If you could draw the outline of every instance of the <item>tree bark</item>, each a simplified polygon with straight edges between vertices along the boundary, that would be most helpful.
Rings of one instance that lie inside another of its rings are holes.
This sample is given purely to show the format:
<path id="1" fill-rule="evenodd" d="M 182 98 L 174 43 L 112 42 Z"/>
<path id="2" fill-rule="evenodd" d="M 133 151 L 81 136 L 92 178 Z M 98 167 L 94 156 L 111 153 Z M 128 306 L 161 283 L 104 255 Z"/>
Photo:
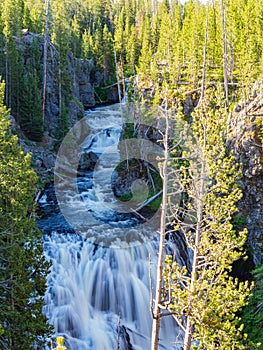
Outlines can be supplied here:
<path id="1" fill-rule="evenodd" d="M 226 31 L 225 14 L 224 0 L 221 0 L 221 5 L 222 25 L 222 31 L 223 51 L 223 67 L 224 81 L 224 85 L 225 99 L 227 109 L 229 107 L 228 80 L 228 66 L 227 47 L 227 35 Z"/>
<path id="2" fill-rule="evenodd" d="M 191 310 L 193 302 L 192 295 L 194 294 L 195 284 L 198 277 L 197 273 L 199 250 L 200 243 L 202 231 L 203 209 L 204 207 L 203 198 L 205 190 L 205 160 L 204 151 L 202 151 L 201 167 L 199 188 L 196 193 L 197 211 L 197 218 L 195 235 L 195 239 L 193 253 L 193 258 L 191 276 L 190 289 L 187 314 L 187 319 L 184 339 L 183 350 L 191 350 L 192 336 L 193 324 L 191 316 Z M 204 129 L 204 148 L 205 150 L 206 140 L 206 133 Z"/>
<path id="3" fill-rule="evenodd" d="M 6 82 L 5 80 L 6 88 L 6 103 L 7 107 L 11 108 L 11 96 L 9 86 L 10 88 L 9 73 L 9 53 L 7 40 L 5 38 L 6 42 L 5 44 L 6 46 L 6 57 L 5 61 L 6 77 Z"/>
<path id="4" fill-rule="evenodd" d="M 167 173 L 169 152 L 168 145 L 168 139 L 169 123 L 167 109 L 167 103 L 166 106 L 165 114 L 166 122 L 166 128 L 164 138 L 164 161 L 163 165 L 161 169 L 163 181 L 163 191 L 162 204 L 160 224 L 160 236 L 158 257 L 156 285 L 154 306 L 153 315 L 152 333 L 151 340 L 151 350 L 158 350 L 159 337 L 161 320 L 161 311 L 160 307 L 161 301 L 161 296 L 163 280 L 163 265 L 164 255 L 166 226 L 167 208 L 168 186 L 168 177 Z"/>
<path id="5" fill-rule="evenodd" d="M 156 194 L 154 195 L 143 203 L 138 207 L 134 210 L 137 211 L 138 211 L 142 209 L 149 204 L 154 200 L 160 196 L 162 194 L 163 190 L 160 191 Z"/>
<path id="6" fill-rule="evenodd" d="M 49 27 L 49 4 L 50 0 L 45 0 L 45 7 L 46 11 L 45 20 L 45 30 L 44 41 L 43 60 L 43 92 L 42 111 L 42 118 L 44 124 L 45 117 L 46 97 L 47 76 L 47 53 L 48 47 Z"/>
<path id="7" fill-rule="evenodd" d="M 206 62 L 207 50 L 208 32 L 208 7 L 206 7 L 206 23 L 205 34 L 205 38 L 203 52 L 203 63 L 202 78 L 201 93 L 199 101 L 199 103 L 201 103 L 204 97 L 205 89 L 206 71 Z"/>

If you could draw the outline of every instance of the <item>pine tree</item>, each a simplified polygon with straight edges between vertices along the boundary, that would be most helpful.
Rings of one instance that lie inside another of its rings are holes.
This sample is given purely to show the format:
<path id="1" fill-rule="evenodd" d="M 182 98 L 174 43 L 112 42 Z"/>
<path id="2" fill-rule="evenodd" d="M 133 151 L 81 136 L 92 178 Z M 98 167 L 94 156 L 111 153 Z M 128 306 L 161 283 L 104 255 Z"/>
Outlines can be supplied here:
<path id="1" fill-rule="evenodd" d="M 184 9 L 184 18 L 182 28 L 181 36 L 183 56 L 183 62 L 185 78 L 187 82 L 191 84 L 194 89 L 197 86 L 198 82 L 201 77 L 201 72 L 200 67 L 202 66 L 203 50 L 205 19 L 205 10 L 204 6 L 197 1 L 191 0 L 185 4 Z"/>
<path id="2" fill-rule="evenodd" d="M 17 143 L 17 137 L 11 135 L 9 129 L 8 111 L 3 104 L 4 92 L 4 84 L 0 84 L 0 91 L 0 198 L 0 296 L 0 323 L 5 331 L 0 337 L 1 348 L 10 349 L 29 349 L 34 347 L 41 348 L 45 342 L 45 337 L 49 334 L 50 330 L 42 311 L 43 303 L 43 296 L 46 288 L 45 279 L 47 275 L 49 266 L 44 259 L 41 233 L 37 228 L 34 216 L 34 194 L 37 178 L 30 165 L 30 155 L 25 155 Z"/>
<path id="3" fill-rule="evenodd" d="M 92 36 L 90 32 L 90 30 L 86 30 L 85 28 L 83 35 L 82 36 L 82 57 L 86 59 L 92 59 L 93 57 L 93 50 L 94 44 Z"/>
<path id="4" fill-rule="evenodd" d="M 24 85 L 21 85 L 20 101 L 21 99 L 19 118 L 21 127 L 24 132 L 29 139 L 35 141 L 41 141 L 43 134 L 43 124 L 41 103 L 41 99 L 40 90 L 38 85 L 39 81 L 37 72 L 35 68 L 32 68 L 32 71 L 25 73 L 24 78 Z"/>
<path id="5" fill-rule="evenodd" d="M 104 80 L 104 84 L 106 85 L 108 81 L 109 83 L 110 78 L 115 76 L 114 52 L 112 35 L 111 34 L 107 26 L 108 25 L 104 25 L 103 34 L 103 45 L 104 49 L 103 58 L 103 64 Z"/>
<path id="6" fill-rule="evenodd" d="M 35 1 L 29 0 L 25 0 L 25 5 L 29 12 L 30 22 L 30 24 L 27 24 L 25 28 L 29 28 L 31 32 L 40 34 L 40 33 L 44 34 L 45 16 L 45 1 L 41 0 L 33 0 Z"/>
<path id="7" fill-rule="evenodd" d="M 23 55 L 27 62 L 23 69 L 20 79 L 19 106 L 18 119 L 20 123 L 22 129 L 30 140 L 37 141 L 41 141 L 43 135 L 44 123 L 41 105 L 41 83 L 40 60 L 40 54 L 39 49 L 36 42 L 33 41 L 27 53 Z"/>
<path id="8" fill-rule="evenodd" d="M 237 209 L 235 205 L 242 195 L 238 185 L 240 175 L 233 157 L 228 151 L 224 142 L 224 137 L 227 115 L 221 93 L 204 101 L 200 108 L 193 114 L 193 139 L 197 144 L 188 144 L 190 152 L 184 155 L 186 163 L 181 166 L 181 180 L 174 185 L 179 187 L 183 186 L 185 194 L 180 204 L 174 204 L 173 210 L 175 230 L 184 234 L 186 241 L 192 252 L 192 260 L 190 269 L 168 259 L 164 275 L 166 292 L 169 297 L 162 307 L 167 307 L 174 315 L 185 334 L 183 350 L 190 350 L 190 347 L 210 350 L 219 349 L 244 349 L 242 337 L 242 327 L 236 314 L 246 303 L 250 290 L 247 283 L 241 283 L 230 275 L 233 262 L 242 256 L 242 248 L 246 239 L 246 230 L 236 233 L 231 223 L 231 218 Z"/>
<path id="9" fill-rule="evenodd" d="M 165 126 L 166 124 L 165 132 L 163 136 L 163 141 L 164 153 L 161 166 L 161 173 L 163 182 L 162 191 L 163 191 L 162 198 L 161 210 L 160 227 L 160 232 L 158 256 L 157 268 L 156 279 L 156 287 L 155 294 L 154 307 L 152 311 L 153 319 L 152 329 L 151 344 L 151 350 L 158 350 L 158 343 L 161 324 L 161 310 L 162 290 L 163 274 L 163 270 L 165 251 L 165 241 L 167 221 L 167 213 L 168 191 L 168 175 L 169 153 L 169 134 L 170 128 L 169 121 L 169 117 L 167 105 L 167 98 L 165 101 L 165 109 L 161 111 L 165 118 Z"/>
<path id="10" fill-rule="evenodd" d="M 263 342 L 263 336 L 262 332 L 263 322 L 263 306 L 262 302 L 263 290 L 263 265 L 258 265 L 253 274 L 255 281 L 255 286 L 253 290 L 253 293 L 249 301 L 248 305 L 244 308 L 241 321 L 244 323 L 244 332 L 248 333 L 248 338 L 246 344 L 248 349 L 253 349 L 262 348 Z"/>
<path id="11" fill-rule="evenodd" d="M 151 76 L 151 66 L 153 51 L 151 40 L 151 31 L 150 18 L 146 17 L 143 24 L 142 29 L 142 46 L 137 71 L 146 82 Z"/>
<path id="12" fill-rule="evenodd" d="M 79 20 L 77 15 L 75 14 L 73 17 L 71 27 L 71 32 L 70 36 L 71 44 L 71 49 L 74 56 L 75 57 L 80 57 L 81 49 L 81 36 L 80 25 Z"/>
<path id="13" fill-rule="evenodd" d="M 182 63 L 182 46 L 181 39 L 182 21 L 181 4 L 176 0 L 171 2 L 172 21 L 172 25 L 173 24 L 171 29 L 172 33 L 172 41 L 171 60 L 170 79 L 172 83 L 172 84 L 176 84 L 181 79 Z"/>
<path id="14" fill-rule="evenodd" d="M 213 81 L 221 81 L 223 76 L 222 63 L 222 54 L 223 50 L 222 43 L 222 31 L 220 10 L 219 6 L 213 1 L 211 5 L 207 4 L 208 18 L 208 30 L 207 53 L 207 74 L 208 80 Z"/>
<path id="15" fill-rule="evenodd" d="M 135 68 L 137 64 L 138 60 L 138 54 L 139 50 L 136 38 L 136 30 L 134 25 L 133 24 L 130 28 L 130 31 L 127 43 L 127 51 L 126 58 L 127 62 L 126 69 L 126 76 L 129 75 L 134 75 L 135 73 Z"/>
<path id="16" fill-rule="evenodd" d="M 118 16 L 116 16 L 115 21 L 114 39 L 114 43 L 116 54 L 116 58 L 118 63 L 122 66 L 123 66 L 125 60 L 126 52 L 126 47 L 125 38 L 124 33 L 125 35 L 124 29 L 125 31 L 125 25 L 124 8 L 122 8 Z"/>

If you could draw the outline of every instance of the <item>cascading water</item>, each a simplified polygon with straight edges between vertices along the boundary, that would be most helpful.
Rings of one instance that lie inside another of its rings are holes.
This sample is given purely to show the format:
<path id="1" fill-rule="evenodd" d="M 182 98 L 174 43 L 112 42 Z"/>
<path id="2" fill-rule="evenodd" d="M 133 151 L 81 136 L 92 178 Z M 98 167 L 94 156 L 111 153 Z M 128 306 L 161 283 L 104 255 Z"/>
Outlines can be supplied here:
<path id="1" fill-rule="evenodd" d="M 117 200 L 113 194 L 111 184 L 112 174 L 120 160 L 118 145 L 120 141 L 122 119 L 117 105 L 98 109 L 87 114 L 85 122 L 88 126 L 89 132 L 81 142 L 80 153 L 89 155 L 89 165 L 93 171 L 87 171 L 79 168 L 74 187 L 61 185 L 57 196 L 63 216 L 58 208 L 52 187 L 47 190 L 40 200 L 43 214 L 39 224 L 44 234 L 45 254 L 52 263 L 51 271 L 48 277 L 48 287 L 44 312 L 57 333 L 64 336 L 68 350 L 98 350 L 125 349 L 146 350 L 150 348 L 151 325 L 149 279 L 149 256 L 151 256 L 151 276 L 154 284 L 157 257 L 158 237 L 153 224 L 145 225 L 134 215 L 122 209 L 123 203 Z M 180 349 L 180 341 L 179 330 L 171 317 L 162 318 L 160 349 Z M 180 250 L 185 249 L 185 258 L 189 253 L 181 242 Z M 183 256 L 179 250 L 177 256 Z M 70 224 L 65 221 L 64 216 Z"/>

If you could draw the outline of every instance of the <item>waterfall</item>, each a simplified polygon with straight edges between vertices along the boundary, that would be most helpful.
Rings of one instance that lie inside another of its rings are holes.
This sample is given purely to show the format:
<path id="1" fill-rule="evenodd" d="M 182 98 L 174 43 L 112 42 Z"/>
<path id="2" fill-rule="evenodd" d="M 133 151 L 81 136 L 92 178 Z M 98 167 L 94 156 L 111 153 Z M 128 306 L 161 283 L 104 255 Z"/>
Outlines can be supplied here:
<path id="1" fill-rule="evenodd" d="M 120 159 L 118 147 L 120 140 L 122 119 L 117 105 L 97 109 L 88 113 L 85 119 L 89 132 L 81 142 L 80 149 L 80 157 L 88 155 L 88 161 L 92 171 L 82 170 L 76 180 L 77 194 L 73 187 L 60 187 L 57 193 L 60 210 L 52 186 L 47 189 L 39 201 L 43 215 L 39 223 L 44 235 L 44 250 L 47 258 L 52 264 L 47 283 L 44 312 L 54 328 L 56 334 L 65 336 L 67 350 L 109 350 L 113 349 L 128 350 L 150 350 L 150 341 L 152 320 L 150 312 L 150 274 L 154 286 L 157 260 L 158 236 L 156 232 L 158 225 L 158 216 L 149 224 L 141 223 L 139 219 L 123 208 L 123 203 L 117 200 L 113 194 L 111 186 L 111 176 Z M 174 320 L 169 316 L 161 320 L 160 349 L 181 349 L 182 335 Z M 181 256 L 187 258 L 187 249 L 180 241 L 177 246 L 185 250 Z M 105 153 L 105 149 L 111 150 Z M 180 251 L 176 254 L 180 257 Z"/>

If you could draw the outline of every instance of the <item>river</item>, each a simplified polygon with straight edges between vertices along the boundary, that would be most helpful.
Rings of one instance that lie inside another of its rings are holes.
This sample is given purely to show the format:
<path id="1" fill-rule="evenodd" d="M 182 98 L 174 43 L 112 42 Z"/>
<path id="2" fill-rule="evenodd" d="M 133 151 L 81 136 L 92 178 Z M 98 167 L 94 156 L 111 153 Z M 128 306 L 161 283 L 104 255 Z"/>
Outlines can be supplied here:
<path id="1" fill-rule="evenodd" d="M 42 215 L 38 225 L 43 230 L 45 255 L 52 264 L 47 281 L 47 288 L 44 311 L 50 323 L 54 326 L 55 334 L 65 336 L 67 350 L 130 350 L 150 350 L 150 341 L 152 320 L 150 310 L 150 276 L 154 287 L 156 270 L 158 239 L 158 227 L 159 219 L 158 212 L 146 223 L 128 209 L 141 203 L 120 202 L 114 195 L 113 184 L 115 168 L 123 160 L 120 149 L 123 120 L 120 111 L 119 105 L 114 105 L 87 112 L 86 116 L 73 131 L 69 138 L 65 140 L 59 152 L 55 172 L 55 187 L 48 185 L 40 201 Z M 160 349 L 181 349 L 182 334 L 171 316 L 162 318 L 160 341 Z M 140 198 L 142 203 L 147 195 L 146 185 L 140 183 L 133 187 L 134 192 L 139 185 L 139 191 L 146 191 Z M 88 157 L 89 169 L 82 169 L 78 163 Z M 173 243 L 179 257 L 182 245 Z M 132 149 L 136 141 L 132 140 Z M 134 151 L 133 159 L 138 151 Z"/>

